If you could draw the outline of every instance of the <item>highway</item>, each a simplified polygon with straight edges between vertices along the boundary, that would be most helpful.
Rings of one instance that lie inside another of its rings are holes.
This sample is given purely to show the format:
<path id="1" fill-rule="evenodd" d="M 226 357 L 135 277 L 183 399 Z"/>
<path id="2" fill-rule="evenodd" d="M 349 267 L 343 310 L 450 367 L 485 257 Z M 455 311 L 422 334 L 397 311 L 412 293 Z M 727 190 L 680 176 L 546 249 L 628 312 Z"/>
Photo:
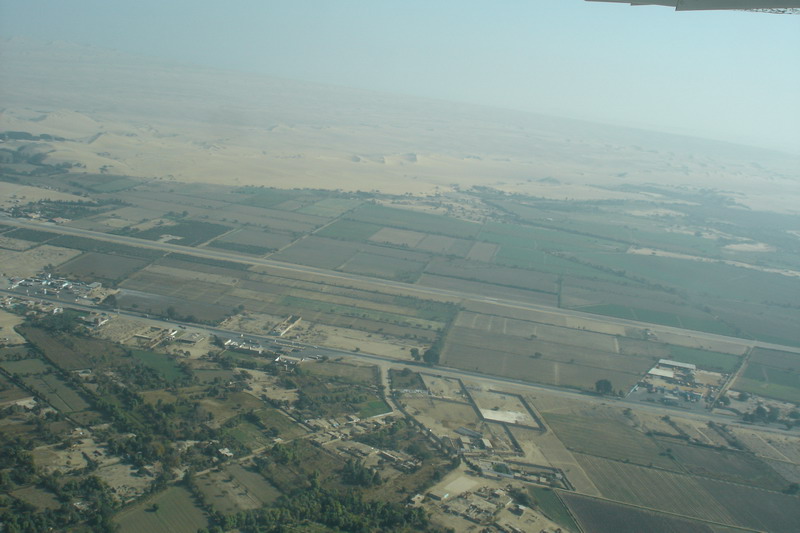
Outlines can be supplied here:
<path id="1" fill-rule="evenodd" d="M 541 312 L 556 316 L 575 318 L 601 323 L 648 329 L 657 334 L 661 332 L 680 335 L 710 342 L 727 342 L 746 347 L 758 347 L 785 351 L 800 354 L 800 347 L 788 346 L 679 328 L 599 315 L 527 302 L 489 297 L 463 291 L 443 289 L 334 271 L 302 265 L 292 264 L 265 258 L 248 257 L 234 252 L 204 248 L 198 248 L 162 242 L 150 241 L 122 235 L 116 235 L 59 225 L 47 222 L 37 222 L 0 215 L 0 223 L 13 226 L 52 232 L 57 234 L 77 236 L 107 242 L 161 251 L 267 267 L 292 272 L 298 272 L 341 281 L 351 281 L 397 291 L 401 294 L 422 298 L 434 295 L 454 301 L 468 301 L 485 303 L 508 308 Z"/>

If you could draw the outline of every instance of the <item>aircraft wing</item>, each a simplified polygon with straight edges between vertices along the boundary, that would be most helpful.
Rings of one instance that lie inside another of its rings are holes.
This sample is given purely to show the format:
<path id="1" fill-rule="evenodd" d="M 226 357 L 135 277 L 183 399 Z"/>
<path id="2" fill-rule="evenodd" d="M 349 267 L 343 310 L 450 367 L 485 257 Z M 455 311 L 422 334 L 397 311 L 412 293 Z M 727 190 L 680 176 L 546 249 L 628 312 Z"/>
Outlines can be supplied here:
<path id="1" fill-rule="evenodd" d="M 749 10 L 766 11 L 780 13 L 796 13 L 800 6 L 800 0 L 586 0 L 588 1 L 622 3 L 628 3 L 632 5 L 654 5 L 674 7 L 678 11 L 711 10 Z"/>

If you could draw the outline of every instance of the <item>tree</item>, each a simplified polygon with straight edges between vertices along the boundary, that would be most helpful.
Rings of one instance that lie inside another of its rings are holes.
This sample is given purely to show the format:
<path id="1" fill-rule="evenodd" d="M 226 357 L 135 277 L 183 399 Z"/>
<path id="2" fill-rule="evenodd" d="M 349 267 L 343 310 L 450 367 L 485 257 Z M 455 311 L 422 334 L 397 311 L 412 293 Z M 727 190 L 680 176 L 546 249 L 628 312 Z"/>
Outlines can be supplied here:
<path id="1" fill-rule="evenodd" d="M 412 357 L 415 361 L 419 361 L 421 357 L 420 358 L 420 353 L 418 348 L 411 348 L 410 353 Z"/>
<path id="2" fill-rule="evenodd" d="M 595 382 L 595 389 L 597 393 L 604 395 L 609 394 L 613 392 L 613 387 L 611 382 L 607 379 L 601 379 Z"/>
<path id="3" fill-rule="evenodd" d="M 437 345 L 435 345 L 425 351 L 423 355 L 423 361 L 429 365 L 434 365 L 439 363 L 440 355 L 439 349 Z"/>

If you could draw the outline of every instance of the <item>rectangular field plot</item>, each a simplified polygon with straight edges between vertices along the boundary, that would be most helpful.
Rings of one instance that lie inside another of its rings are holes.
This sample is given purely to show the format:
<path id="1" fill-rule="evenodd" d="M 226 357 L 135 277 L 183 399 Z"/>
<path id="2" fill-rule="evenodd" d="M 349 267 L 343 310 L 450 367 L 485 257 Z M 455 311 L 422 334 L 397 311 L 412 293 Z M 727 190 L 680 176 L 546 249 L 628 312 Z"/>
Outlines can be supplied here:
<path id="1" fill-rule="evenodd" d="M 233 229 L 231 226 L 216 224 L 195 220 L 189 221 L 181 221 L 171 225 L 156 226 L 156 227 L 136 233 L 132 236 L 139 238 L 156 241 L 165 241 L 175 244 L 190 246 L 194 246 L 210 240 Z"/>
<path id="2" fill-rule="evenodd" d="M 378 367 L 372 366 L 365 366 L 331 362 L 318 362 L 313 364 L 307 364 L 302 368 L 310 374 L 328 377 L 338 381 L 352 382 L 364 385 L 379 385 L 379 371 Z"/>
<path id="3" fill-rule="evenodd" d="M 277 189 L 264 189 L 252 187 L 247 187 L 237 190 L 240 195 L 239 203 L 262 208 L 274 208 L 282 203 L 292 201 L 296 208 L 302 205 L 311 205 L 323 199 L 324 199 L 325 193 L 316 193 L 312 191 Z"/>
<path id="4" fill-rule="evenodd" d="M 65 334 L 54 333 L 40 328 L 26 327 L 20 330 L 29 342 L 38 348 L 49 361 L 63 370 L 70 371 L 88 368 L 96 368 L 109 359 L 124 356 L 126 351 L 113 343 L 95 338 L 87 337 L 72 336 Z"/>
<path id="5" fill-rule="evenodd" d="M 297 212 L 300 213 L 331 218 L 339 216 L 346 212 L 351 210 L 357 207 L 363 203 L 361 200 L 345 198 L 326 198 L 315 203 L 298 209 Z"/>
<path id="6" fill-rule="evenodd" d="M 737 523 L 726 507 L 715 499 L 711 493 L 694 477 L 632 465 L 606 459 L 579 454 L 575 454 L 578 463 L 605 497 L 612 500 L 689 517 L 703 519 L 731 525 Z"/>
<path id="7" fill-rule="evenodd" d="M 41 374 L 53 370 L 53 367 L 45 363 L 40 359 L 24 359 L 13 361 L 5 361 L 0 364 L 0 368 L 12 375 L 16 374 L 23 376 Z"/>
<path id="8" fill-rule="evenodd" d="M 708 479 L 700 479 L 699 484 L 704 488 L 721 504 L 725 506 L 736 524 L 761 531 L 767 531 L 773 533 L 793 533 L 797 531 L 797 526 L 800 522 L 800 507 L 797 496 L 757 489 L 745 486 Z"/>
<path id="9" fill-rule="evenodd" d="M 741 376 L 732 384 L 735 390 L 747 392 L 758 395 L 785 401 L 796 403 L 800 403 L 800 389 L 793 386 L 787 386 L 775 383 L 769 383 L 761 379 L 752 379 Z"/>
<path id="10" fill-rule="evenodd" d="M 399 325 L 425 329 L 435 331 L 443 325 L 439 322 L 422 319 L 407 315 L 403 315 L 361 307 L 340 304 L 291 296 L 284 296 L 280 301 L 281 305 L 295 309 L 301 309 L 343 315 Z"/>
<path id="11" fill-rule="evenodd" d="M 65 413 L 72 413 L 82 411 L 88 408 L 89 404 L 82 398 L 76 390 L 54 374 L 45 374 L 41 375 L 33 375 L 23 378 L 23 382 L 41 396 L 56 409 Z"/>
<path id="12" fill-rule="evenodd" d="M 675 443 L 662 443 L 664 447 L 668 446 L 672 454 L 680 465 L 689 473 L 742 484 L 747 484 L 777 491 L 785 489 L 788 483 L 763 461 L 747 453 L 730 451 L 720 451 L 706 448 Z"/>
<path id="13" fill-rule="evenodd" d="M 680 470 L 677 464 L 663 453 L 663 449 L 656 440 L 632 428 L 623 421 L 603 416 L 584 416 L 576 414 L 547 413 L 542 412 L 543 417 L 566 447 L 575 451 L 621 461 L 627 461 L 646 466 L 651 465 L 671 470 Z"/>
<path id="14" fill-rule="evenodd" d="M 757 347 L 752 350 L 750 361 L 775 368 L 793 372 L 800 372 L 800 353 L 795 353 L 766 349 Z"/>
<path id="15" fill-rule="evenodd" d="M 341 271 L 376 277 L 384 279 L 390 279 L 412 283 L 418 279 L 426 265 L 425 262 L 412 261 L 388 256 L 359 252 L 340 267 Z"/>
<path id="16" fill-rule="evenodd" d="M 738 367 L 741 362 L 741 358 L 734 355 L 691 348 L 673 345 L 669 346 L 670 352 L 670 359 L 677 361 L 694 364 L 701 368 L 729 373 L 733 372 Z"/>
<path id="17" fill-rule="evenodd" d="M 0 375 L 0 405 L 4 406 L 21 399 L 30 397 L 30 393 L 20 388 L 2 375 Z"/>
<path id="18" fill-rule="evenodd" d="M 651 360 L 555 343 L 456 326 L 449 331 L 442 357 L 442 363 L 460 368 L 555 385 L 569 386 L 592 390 L 597 379 L 603 378 L 611 380 L 614 388 L 627 390 L 634 385 L 651 365 Z"/>
<path id="19" fill-rule="evenodd" d="M 184 376 L 184 374 L 172 356 L 143 350 L 132 350 L 130 355 L 146 366 L 151 368 L 157 372 L 167 381 L 174 381 Z"/>
<path id="20" fill-rule="evenodd" d="M 675 517 L 597 499 L 568 492 L 562 492 L 561 497 L 566 503 L 572 513 L 577 519 L 584 531 L 595 533 L 635 533 L 648 532 L 671 533 L 714 533 L 714 529 L 703 523 Z"/>
<path id="21" fill-rule="evenodd" d="M 459 436 L 455 432 L 458 428 L 463 427 L 474 430 L 478 429 L 481 419 L 470 404 L 430 398 L 426 396 L 412 395 L 405 395 L 403 401 L 409 413 L 416 419 L 432 430 L 435 435 L 448 435 L 452 437 Z"/>
<path id="22" fill-rule="evenodd" d="M 734 384 L 734 388 L 762 395 L 794 402 L 800 402 L 800 373 L 786 368 L 779 368 L 756 362 L 751 359 L 744 371 Z M 773 356 L 772 361 L 777 361 Z"/>
<path id="23" fill-rule="evenodd" d="M 556 294 L 541 292 L 535 292 L 530 290 L 494 285 L 486 283 L 424 273 L 417 281 L 417 285 L 459 291 L 471 294 L 485 296 L 490 298 L 529 302 L 556 307 L 558 303 L 558 298 Z"/>
<path id="24" fill-rule="evenodd" d="M 426 234 L 414 231 L 391 228 L 384 227 L 368 238 L 369 240 L 379 244 L 386 244 L 403 247 L 412 248 L 416 247 L 426 236 Z"/>
<path id="25" fill-rule="evenodd" d="M 481 224 L 460 220 L 455 218 L 416 211 L 371 204 L 365 204 L 346 216 L 348 218 L 364 222 L 405 229 L 469 239 L 473 238 L 480 232 Z"/>
<path id="26" fill-rule="evenodd" d="M 177 486 L 173 486 L 129 509 L 124 510 L 113 519 L 118 524 L 120 533 L 138 533 L 144 531 L 151 533 L 195 533 L 199 530 L 209 526 L 205 513 L 199 508 L 194 498 L 187 489 Z M 158 505 L 158 511 L 151 510 L 154 504 Z"/>
<path id="27" fill-rule="evenodd" d="M 476 281 L 500 286 L 513 287 L 535 291 L 556 294 L 558 290 L 558 279 L 556 275 L 544 274 L 531 275 L 531 271 L 463 260 L 436 258 L 426 267 L 426 273 L 450 277 L 463 280 Z"/>
<path id="28" fill-rule="evenodd" d="M 476 242 L 471 246 L 467 255 L 467 259 L 471 261 L 475 261 L 489 263 L 493 262 L 496 254 L 500 247 L 496 244 L 485 242 Z"/>
<path id="29" fill-rule="evenodd" d="M 87 252 L 59 266 L 57 270 L 58 274 L 70 279 L 88 282 L 98 281 L 115 284 L 120 282 L 132 274 L 148 265 L 149 261 L 115 255 Z"/>
<path id="30" fill-rule="evenodd" d="M 273 502 L 280 496 L 280 492 L 259 474 L 238 465 L 230 465 L 219 471 L 213 471 L 195 479 L 196 488 L 218 513 L 229 514 L 245 510 L 256 509 Z"/>
<path id="31" fill-rule="evenodd" d="M 450 237 L 439 235 L 432 235 L 428 234 L 414 246 L 416 250 L 424 251 L 442 255 L 455 256 L 463 258 L 468 254 L 473 245 L 472 241 Z"/>
<path id="32" fill-rule="evenodd" d="M 732 329 L 728 326 L 711 318 L 685 315 L 660 310 L 640 308 L 616 304 L 605 304 L 580 307 L 576 308 L 580 311 L 644 322 L 713 333 L 728 335 L 733 333 Z"/>
<path id="33" fill-rule="evenodd" d="M 538 429 L 539 425 L 529 411 L 528 407 L 518 395 L 492 391 L 473 391 L 470 394 L 480 410 L 483 417 L 488 420 L 499 422 L 516 424 Z"/>
<path id="34" fill-rule="evenodd" d="M 321 237 L 326 237 L 336 239 L 356 241 L 362 242 L 368 240 L 375 234 L 385 229 L 379 225 L 346 219 L 338 220 L 330 225 L 318 230 L 315 234 Z"/>
<path id="35" fill-rule="evenodd" d="M 344 263 L 358 252 L 360 248 L 358 244 L 333 240 L 314 236 L 311 236 L 297 242 L 271 257 L 271 259 L 321 268 L 335 269 Z"/>
<path id="36" fill-rule="evenodd" d="M 289 244 L 294 240 L 293 236 L 286 234 L 244 228 L 228 234 L 211 242 L 209 246 L 258 255 L 279 249 Z"/>
<path id="37" fill-rule="evenodd" d="M 293 439 L 306 433 L 305 429 L 280 411 L 272 408 L 266 408 L 254 412 L 259 419 L 261 425 L 268 431 L 271 429 L 277 430 L 279 437 L 285 440 Z"/>

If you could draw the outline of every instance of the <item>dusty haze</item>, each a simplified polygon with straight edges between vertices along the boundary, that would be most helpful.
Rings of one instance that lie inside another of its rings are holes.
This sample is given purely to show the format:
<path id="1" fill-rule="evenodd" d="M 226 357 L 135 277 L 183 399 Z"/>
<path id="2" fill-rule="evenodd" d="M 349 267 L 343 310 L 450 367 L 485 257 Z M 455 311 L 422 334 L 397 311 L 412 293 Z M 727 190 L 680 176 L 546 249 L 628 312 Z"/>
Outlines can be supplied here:
<path id="1" fill-rule="evenodd" d="M 82 162 L 86 171 L 213 183 L 374 191 L 398 194 L 427 194 L 459 187 L 483 186 L 557 199 L 642 198 L 641 194 L 616 190 L 627 184 L 652 184 L 723 191 L 741 205 L 756 209 L 797 212 L 800 201 L 799 157 L 750 147 L 499 109 L 372 92 L 172 64 L 81 45 L 10 39 L 2 43 L 2 114 L 0 130 L 53 134 L 68 139 L 43 145 L 48 162 Z"/>

